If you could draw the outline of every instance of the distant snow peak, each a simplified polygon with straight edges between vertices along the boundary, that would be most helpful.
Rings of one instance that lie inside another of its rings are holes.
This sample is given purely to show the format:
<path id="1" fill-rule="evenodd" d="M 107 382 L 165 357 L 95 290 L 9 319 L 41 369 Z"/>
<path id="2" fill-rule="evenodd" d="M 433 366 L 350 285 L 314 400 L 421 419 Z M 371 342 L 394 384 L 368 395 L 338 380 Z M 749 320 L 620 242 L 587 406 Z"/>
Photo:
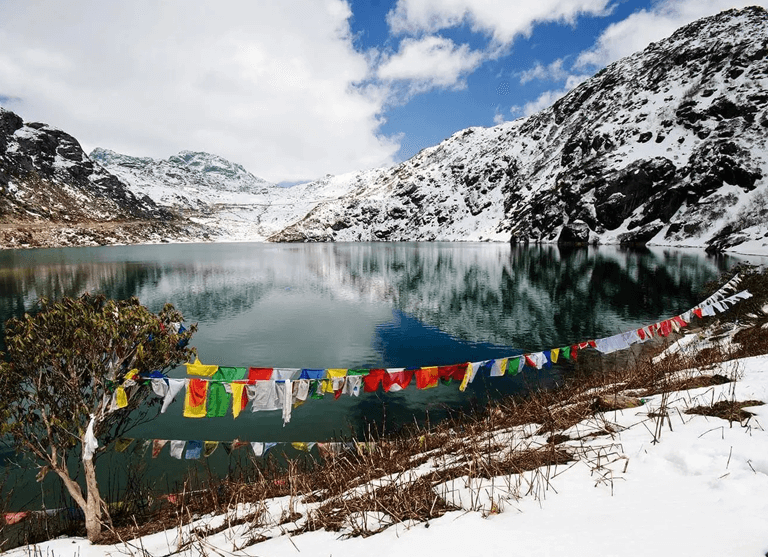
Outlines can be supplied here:
<path id="1" fill-rule="evenodd" d="M 218 191 L 251 192 L 275 185 L 255 176 L 238 164 L 230 162 L 222 157 L 204 152 L 182 151 L 166 159 L 154 159 L 146 157 L 134 157 L 117 153 L 103 148 L 95 148 L 89 156 L 111 171 L 135 175 L 135 179 L 128 182 L 157 181 L 184 187 L 197 187 L 213 189 Z"/>

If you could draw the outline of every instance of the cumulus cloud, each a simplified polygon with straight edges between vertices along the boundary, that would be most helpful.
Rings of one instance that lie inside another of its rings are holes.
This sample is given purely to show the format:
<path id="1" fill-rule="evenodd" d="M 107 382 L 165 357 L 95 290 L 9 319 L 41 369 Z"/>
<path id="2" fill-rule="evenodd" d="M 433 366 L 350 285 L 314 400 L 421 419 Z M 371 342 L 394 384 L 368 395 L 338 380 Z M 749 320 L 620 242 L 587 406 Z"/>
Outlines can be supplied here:
<path id="1" fill-rule="evenodd" d="M 494 125 L 498 125 L 504 123 L 506 120 L 503 113 L 502 112 L 498 106 L 497 106 L 494 113 L 493 120 Z"/>
<path id="2" fill-rule="evenodd" d="M 511 107 L 510 112 L 515 116 L 529 116 L 549 107 L 591 76 L 583 75 L 569 75 L 563 88 L 546 91 L 540 94 L 535 100 L 525 103 L 522 107 L 518 106 Z"/>
<path id="3" fill-rule="evenodd" d="M 393 32 L 414 35 L 425 32 L 430 33 L 464 24 L 468 24 L 472 30 L 491 36 L 497 45 L 509 45 L 518 35 L 530 35 L 535 23 L 549 22 L 574 23 L 579 16 L 586 15 L 598 16 L 606 15 L 611 11 L 610 0 L 538 0 L 534 2 L 498 2 L 498 0 L 398 0 L 397 5 L 388 15 L 388 22 Z"/>
<path id="4" fill-rule="evenodd" d="M 483 59 L 483 54 L 477 51 L 473 51 L 465 44 L 458 46 L 449 39 L 437 36 L 427 36 L 420 39 L 402 39 L 399 50 L 380 64 L 377 73 L 378 78 L 384 81 L 408 81 L 410 93 L 421 92 L 435 88 L 448 88 L 459 89 L 465 87 L 464 76 L 476 69 Z"/>
<path id="5" fill-rule="evenodd" d="M 41 0 L 34 2 L 4 3 L 0 27 L 0 102 L 28 120 L 44 121 L 72 133 L 87 149 L 100 146 L 135 155 L 166 157 L 183 149 L 211 151 L 243 165 L 253 173 L 273 181 L 297 180 L 391 163 L 399 146 L 396 139 L 381 137 L 379 131 L 386 94 L 379 88 L 358 86 L 370 78 L 370 59 L 355 49 L 349 27 L 350 7 L 344 0 L 296 0 L 292 2 L 250 2 L 243 0 L 223 0 L 216 3 L 194 0 L 182 4 L 144 0 L 120 3 L 85 0 L 73 3 Z"/>
<path id="6" fill-rule="evenodd" d="M 698 0 L 662 0 L 652 5 L 651 9 L 637 11 L 625 19 L 609 26 L 600 36 L 593 47 L 580 54 L 576 62 L 576 68 L 588 68 L 603 67 L 621 58 L 643 49 L 651 43 L 671 35 L 677 29 L 700 18 L 711 15 L 730 8 L 741 8 L 752 5 L 768 6 L 768 0 L 709 0 L 705 2 Z"/>
<path id="7" fill-rule="evenodd" d="M 564 59 L 558 59 L 545 66 L 538 62 L 534 66 L 534 67 L 524 71 L 520 75 L 520 83 L 525 84 L 534 80 L 548 80 L 559 81 L 567 78 L 568 72 L 563 68 Z"/>

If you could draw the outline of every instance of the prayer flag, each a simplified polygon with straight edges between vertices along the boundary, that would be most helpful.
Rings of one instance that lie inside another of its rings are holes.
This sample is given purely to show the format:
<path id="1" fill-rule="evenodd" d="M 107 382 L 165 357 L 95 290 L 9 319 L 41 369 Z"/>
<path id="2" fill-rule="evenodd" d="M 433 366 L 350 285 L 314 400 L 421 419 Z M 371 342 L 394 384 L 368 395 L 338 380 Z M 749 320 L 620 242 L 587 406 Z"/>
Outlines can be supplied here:
<path id="1" fill-rule="evenodd" d="M 525 361 L 525 365 L 534 368 L 536 367 L 536 364 L 533 359 L 532 359 L 530 354 L 526 354 L 524 355 Z"/>
<path id="2" fill-rule="evenodd" d="M 201 455 L 202 451 L 202 441 L 196 440 L 190 440 L 187 444 L 185 459 L 190 460 L 195 459 L 199 459 Z"/>
<path id="3" fill-rule="evenodd" d="M 453 380 L 463 381 L 467 371 L 468 363 L 463 363 L 461 364 L 443 366 L 438 366 L 438 374 L 441 380 L 448 383 Z"/>
<path id="4" fill-rule="evenodd" d="M 326 369 L 301 369 L 299 379 L 312 379 L 317 380 L 326 378 Z"/>
<path id="5" fill-rule="evenodd" d="M 416 385 L 417 389 L 425 389 L 437 387 L 439 378 L 438 373 L 438 369 L 437 365 L 432 367 L 423 367 L 415 370 L 416 380 Z"/>
<path id="6" fill-rule="evenodd" d="M 333 393 L 334 391 L 340 389 L 334 389 L 334 385 L 333 378 L 339 378 L 347 376 L 347 369 L 326 369 L 327 374 L 326 378 L 323 383 L 323 392 L 328 393 Z"/>
<path id="7" fill-rule="evenodd" d="M 218 367 L 217 365 L 204 365 L 200 362 L 199 358 L 196 358 L 194 363 L 188 363 L 184 364 L 187 369 L 187 374 L 191 375 L 209 377 L 213 375 L 217 371 Z"/>
<path id="8" fill-rule="evenodd" d="M 168 382 L 169 384 L 168 389 L 164 397 L 163 404 L 161 408 L 161 413 L 165 413 L 169 405 L 174 401 L 176 396 L 187 383 L 188 379 L 169 379 Z"/>
<path id="9" fill-rule="evenodd" d="M 245 376 L 247 370 L 243 367 L 219 367 L 212 377 L 208 389 L 207 412 L 207 417 L 221 417 L 225 416 L 230 405 L 232 396 L 227 391 L 224 382 L 228 384 L 236 380 L 242 380 Z"/>
<path id="10" fill-rule="evenodd" d="M 204 441 L 203 456 L 207 458 L 207 457 L 211 456 L 218 446 L 220 442 L 216 441 Z"/>
<path id="11" fill-rule="evenodd" d="M 181 459 L 184 448 L 187 442 L 183 440 L 172 440 L 170 443 L 170 455 L 174 458 Z"/>
<path id="12" fill-rule="evenodd" d="M 126 438 L 120 437 L 115 442 L 115 451 L 119 453 L 123 452 L 133 443 L 134 439 L 132 438 Z"/>
<path id="13" fill-rule="evenodd" d="M 459 387 L 460 392 L 464 392 L 468 384 L 472 382 L 476 373 L 478 369 L 481 364 L 479 363 L 467 363 L 466 366 L 464 376 Z"/>
<path id="14" fill-rule="evenodd" d="M 200 418 L 206 416 L 206 401 L 208 386 L 208 381 L 201 379 L 190 379 L 187 388 L 184 406 L 184 417 L 193 418 Z"/>
<path id="15" fill-rule="evenodd" d="M 162 450 L 162 449 L 168 442 L 168 440 L 158 439 L 153 440 L 152 453 L 152 458 L 157 458 Z"/>
<path id="16" fill-rule="evenodd" d="M 392 368 L 385 371 L 382 382 L 385 392 L 396 392 L 405 389 L 410 383 L 413 376 L 413 370 L 406 370 L 402 368 Z"/>
<path id="17" fill-rule="evenodd" d="M 233 418 L 237 418 L 242 410 L 244 409 L 247 404 L 247 396 L 245 390 L 245 384 L 239 383 L 232 383 L 231 387 L 232 389 Z"/>
<path id="18" fill-rule="evenodd" d="M 247 383 L 252 384 L 256 381 L 268 380 L 272 378 L 273 368 L 264 368 L 250 367 L 248 370 Z"/>
<path id="19" fill-rule="evenodd" d="M 363 378 L 364 384 L 364 392 L 375 392 L 378 388 L 383 379 L 386 370 L 382 369 L 371 369 L 367 375 Z"/>

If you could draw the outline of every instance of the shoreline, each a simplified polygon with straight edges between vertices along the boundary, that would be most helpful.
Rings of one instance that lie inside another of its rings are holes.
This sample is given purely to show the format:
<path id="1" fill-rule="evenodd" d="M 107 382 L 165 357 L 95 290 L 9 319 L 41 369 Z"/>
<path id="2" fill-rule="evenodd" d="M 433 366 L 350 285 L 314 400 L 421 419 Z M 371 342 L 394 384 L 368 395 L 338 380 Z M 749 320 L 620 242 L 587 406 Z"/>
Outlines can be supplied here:
<path id="1" fill-rule="evenodd" d="M 168 237 L 163 235 L 165 229 L 159 228 L 162 223 L 151 221 L 102 221 L 56 228 L 49 223 L 0 223 L 0 251 L 89 247 L 107 247 L 197 244 L 244 244 L 248 243 L 286 245 L 302 243 L 353 244 L 361 243 L 386 244 L 419 243 L 486 244 L 509 244 L 515 247 L 547 246 L 568 249 L 611 247 L 630 250 L 648 250 L 661 249 L 694 250 L 704 252 L 713 257 L 728 255 L 747 258 L 764 258 L 768 264 L 768 244 L 749 250 L 740 250 L 738 245 L 725 251 L 707 252 L 704 246 L 687 244 L 665 244 L 649 243 L 644 245 L 628 246 L 616 243 L 562 244 L 544 241 L 515 244 L 505 241 L 448 239 L 428 240 L 409 240 L 393 242 L 380 240 L 331 242 L 272 242 L 265 238 L 258 239 L 225 237 L 207 239 L 203 236 Z M 17 244 L 7 241 L 12 231 L 25 235 L 28 241 Z M 124 241 L 136 234 L 153 235 L 151 239 L 144 237 L 134 242 Z M 202 227 L 201 225 L 191 222 L 178 222 L 174 226 Z M 33 230 L 23 230 L 29 226 Z"/>

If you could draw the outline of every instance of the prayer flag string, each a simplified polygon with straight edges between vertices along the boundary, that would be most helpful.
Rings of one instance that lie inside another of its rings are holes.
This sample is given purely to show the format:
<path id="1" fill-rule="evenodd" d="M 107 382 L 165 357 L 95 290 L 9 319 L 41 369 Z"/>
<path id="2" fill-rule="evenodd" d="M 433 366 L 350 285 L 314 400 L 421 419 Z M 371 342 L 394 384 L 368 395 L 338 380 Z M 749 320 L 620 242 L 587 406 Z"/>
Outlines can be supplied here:
<path id="1" fill-rule="evenodd" d="M 155 374 L 133 377 L 116 391 L 115 406 L 121 407 L 128 403 L 126 387 L 149 384 L 157 395 L 163 398 L 161 412 L 165 412 L 181 391 L 185 389 L 183 415 L 190 418 L 223 417 L 232 409 L 232 417 L 236 419 L 249 403 L 252 412 L 281 410 L 284 425 L 290 421 L 293 409 L 312 399 L 319 399 L 331 393 L 336 399 L 343 395 L 359 396 L 360 392 L 374 392 L 381 388 L 386 392 L 396 392 L 407 388 L 415 377 L 416 389 L 426 389 L 457 382 L 462 393 L 478 374 L 489 377 L 515 376 L 527 367 L 538 370 L 568 361 L 577 362 L 580 351 L 591 348 L 603 354 L 610 354 L 657 337 L 665 337 L 686 327 L 694 317 L 703 318 L 721 313 L 740 301 L 753 296 L 746 290 L 729 295 L 742 280 L 737 274 L 717 291 L 697 306 L 682 314 L 656 323 L 607 337 L 541 351 L 482 361 L 438 366 L 424 366 L 416 368 L 376 368 L 370 369 L 233 367 L 202 364 L 199 359 L 186 364 L 189 378 L 177 379 Z M 208 450 L 201 446 L 200 451 Z"/>

